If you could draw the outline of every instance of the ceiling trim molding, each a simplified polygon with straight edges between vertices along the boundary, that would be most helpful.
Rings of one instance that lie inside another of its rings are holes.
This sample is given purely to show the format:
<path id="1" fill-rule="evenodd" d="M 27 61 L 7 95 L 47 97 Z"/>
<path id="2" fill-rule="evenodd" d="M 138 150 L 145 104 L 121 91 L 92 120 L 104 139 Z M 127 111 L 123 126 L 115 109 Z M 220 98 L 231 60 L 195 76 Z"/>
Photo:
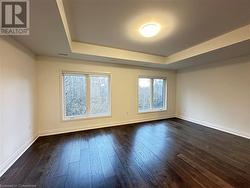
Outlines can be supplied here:
<path id="1" fill-rule="evenodd" d="M 135 62 L 158 64 L 165 64 L 167 65 L 179 62 L 193 57 L 198 56 L 209 53 L 209 52 L 214 51 L 245 41 L 250 40 L 250 24 L 229 32 L 209 40 L 189 48 L 173 54 L 169 56 L 163 56 L 155 55 L 144 53 L 121 49 L 108 47 L 80 42 L 77 42 L 72 40 L 68 22 L 64 7 L 63 0 L 56 0 L 57 5 L 62 22 L 67 39 L 72 54 L 84 55 L 97 56 L 100 58 L 111 59 L 115 59 Z"/>
<path id="2" fill-rule="evenodd" d="M 64 0 L 56 0 L 56 2 L 60 15 L 60 17 L 62 21 L 64 29 L 67 39 L 70 49 L 72 50 L 72 40 L 70 32 L 68 23 L 66 15 L 64 6 L 63 1 Z"/>
<path id="3" fill-rule="evenodd" d="M 153 55 L 144 53 L 126 50 L 114 48 L 106 47 L 98 45 L 89 44 L 80 42 L 76 42 L 72 41 L 71 43 L 72 47 L 72 53 L 89 55 L 106 57 L 107 58 L 112 58 L 126 60 L 153 63 L 164 64 L 166 59 L 166 57 Z"/>
<path id="4" fill-rule="evenodd" d="M 249 40 L 250 40 L 250 25 L 247 25 L 227 33 L 214 38 L 207 41 L 194 46 L 184 50 L 176 53 L 167 57 L 166 58 L 166 64 L 169 64 L 187 59 L 196 56 L 220 49 L 229 46 L 242 42 Z"/>

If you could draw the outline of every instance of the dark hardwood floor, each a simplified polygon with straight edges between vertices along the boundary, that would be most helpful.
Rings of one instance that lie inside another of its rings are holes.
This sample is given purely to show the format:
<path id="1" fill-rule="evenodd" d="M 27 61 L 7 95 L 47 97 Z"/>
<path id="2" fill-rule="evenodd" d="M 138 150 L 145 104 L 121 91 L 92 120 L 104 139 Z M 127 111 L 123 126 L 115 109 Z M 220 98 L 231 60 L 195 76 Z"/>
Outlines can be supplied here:
<path id="1" fill-rule="evenodd" d="M 126 187 L 124 188 L 133 187 L 137 188 L 142 187 L 169 187 L 182 188 L 191 187 L 200 188 L 219 187 L 228 188 L 232 187 L 243 188 L 250 188 L 250 140 L 239 137 L 201 126 L 179 119 L 174 118 L 172 119 L 115 127 L 57 135 L 53 136 L 40 137 L 0 179 L 0 188 L 8 185 L 28 187 L 49 187 L 53 188 L 74 187 Z"/>

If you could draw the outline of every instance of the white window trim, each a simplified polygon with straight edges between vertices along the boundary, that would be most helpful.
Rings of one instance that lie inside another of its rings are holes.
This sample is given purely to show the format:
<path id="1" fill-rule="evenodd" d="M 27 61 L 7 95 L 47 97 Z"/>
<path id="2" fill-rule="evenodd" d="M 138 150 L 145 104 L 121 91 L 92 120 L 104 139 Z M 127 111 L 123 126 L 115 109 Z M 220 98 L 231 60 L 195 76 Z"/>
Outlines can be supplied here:
<path id="1" fill-rule="evenodd" d="M 137 79 L 137 106 L 136 104 L 137 112 L 138 114 L 153 113 L 158 112 L 162 112 L 167 111 L 168 103 L 167 104 L 168 99 L 167 96 L 168 98 L 168 93 L 167 78 L 165 77 L 149 76 L 139 76 Z M 152 107 L 148 110 L 142 111 L 139 110 L 139 80 L 140 78 L 144 78 L 151 79 L 151 101 L 150 105 Z M 163 79 L 165 81 L 164 88 L 164 99 L 165 97 L 164 104 L 164 108 L 160 108 L 156 109 L 157 108 L 152 108 L 153 92 L 153 79 Z"/>
<path id="2" fill-rule="evenodd" d="M 111 87 L 112 77 L 111 73 L 97 72 L 91 72 L 71 71 L 60 71 L 60 95 L 61 117 L 61 121 L 70 121 L 83 120 L 90 119 L 103 118 L 112 117 L 112 100 L 111 95 L 112 91 Z M 65 116 L 65 112 L 64 93 L 64 83 L 63 79 L 64 74 L 82 75 L 86 76 L 86 110 L 88 113 L 88 110 L 90 106 L 90 81 L 89 77 L 92 76 L 108 76 L 109 78 L 109 108 L 110 110 L 108 114 L 103 114 L 91 115 L 87 113 L 86 114 L 87 115 L 83 115 L 68 117 Z"/>

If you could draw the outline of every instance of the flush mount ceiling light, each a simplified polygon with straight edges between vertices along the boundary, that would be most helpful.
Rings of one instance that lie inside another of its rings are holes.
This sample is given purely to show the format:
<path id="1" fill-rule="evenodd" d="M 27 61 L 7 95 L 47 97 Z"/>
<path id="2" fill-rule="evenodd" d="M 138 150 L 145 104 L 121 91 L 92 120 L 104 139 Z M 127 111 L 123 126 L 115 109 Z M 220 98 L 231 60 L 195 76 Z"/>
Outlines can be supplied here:
<path id="1" fill-rule="evenodd" d="M 159 24 L 157 23 L 147 23 L 143 25 L 139 28 L 139 30 L 140 34 L 144 37 L 148 37 L 147 38 L 156 36 L 159 32 L 161 28 Z"/>

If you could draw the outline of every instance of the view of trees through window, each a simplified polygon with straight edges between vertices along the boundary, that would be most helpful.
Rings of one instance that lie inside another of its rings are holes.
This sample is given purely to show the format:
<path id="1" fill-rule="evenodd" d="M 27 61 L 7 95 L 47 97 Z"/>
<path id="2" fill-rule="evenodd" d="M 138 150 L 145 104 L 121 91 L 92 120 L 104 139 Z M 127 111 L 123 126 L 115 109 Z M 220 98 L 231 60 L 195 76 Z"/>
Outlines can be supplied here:
<path id="1" fill-rule="evenodd" d="M 166 81 L 163 79 L 143 78 L 139 78 L 138 85 L 139 83 L 138 92 L 138 106 L 139 112 L 152 111 L 156 110 L 160 110 L 165 109 L 165 89 Z"/>
<path id="2" fill-rule="evenodd" d="M 82 75 L 75 75 L 65 74 L 63 78 L 64 84 L 64 96 L 65 112 L 65 116 L 69 117 L 76 116 L 83 116 L 86 112 L 86 77 Z"/>
<path id="3" fill-rule="evenodd" d="M 146 111 L 151 108 L 151 79 L 147 78 L 139 78 L 139 111 Z"/>
<path id="4" fill-rule="evenodd" d="M 92 116 L 102 116 L 110 114 L 110 80 L 108 75 L 92 75 L 86 74 L 64 73 L 63 76 L 63 81 L 64 111 L 64 117 L 67 118 L 83 117 Z M 166 82 L 164 79 L 144 78 L 139 78 L 138 83 L 138 106 L 139 112 L 144 112 L 158 110 L 162 110 L 166 108 L 166 101 L 165 96 L 166 86 Z"/>
<path id="5" fill-rule="evenodd" d="M 101 114 L 108 114 L 109 112 L 109 79 L 106 75 L 106 77 L 102 76 L 90 76 L 90 114 L 94 115 Z"/>
<path id="6" fill-rule="evenodd" d="M 65 73 L 63 76 L 64 100 L 64 114 L 65 118 L 73 118 L 80 117 L 95 116 L 110 115 L 110 103 L 109 76 L 105 75 L 96 75 L 74 74 L 70 74 Z"/>
<path id="7" fill-rule="evenodd" d="M 165 90 L 165 81 L 162 79 L 153 79 L 153 100 L 152 107 L 156 109 L 160 109 L 164 108 Z"/>

